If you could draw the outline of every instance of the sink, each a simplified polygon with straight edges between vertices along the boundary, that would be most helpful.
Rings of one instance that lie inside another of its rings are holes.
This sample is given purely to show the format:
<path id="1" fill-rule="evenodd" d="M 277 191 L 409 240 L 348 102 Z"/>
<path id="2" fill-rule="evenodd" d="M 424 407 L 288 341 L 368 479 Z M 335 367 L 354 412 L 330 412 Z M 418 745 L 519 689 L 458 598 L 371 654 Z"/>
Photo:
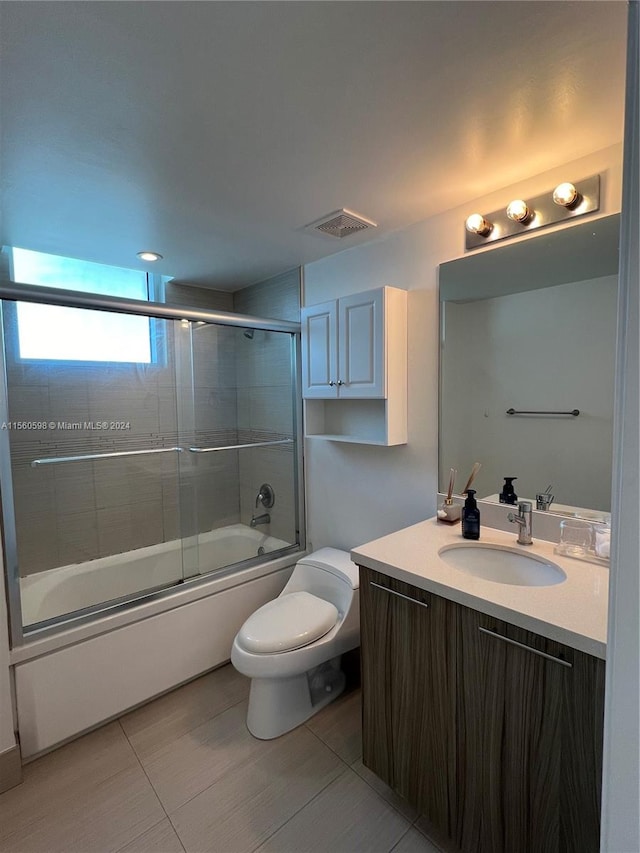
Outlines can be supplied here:
<path id="1" fill-rule="evenodd" d="M 441 548 L 438 553 L 442 560 L 459 571 L 497 583 L 524 586 L 546 586 L 562 583 L 566 578 L 564 571 L 553 562 L 534 554 L 526 553 L 519 549 L 499 545 L 476 543 L 459 543 Z"/>

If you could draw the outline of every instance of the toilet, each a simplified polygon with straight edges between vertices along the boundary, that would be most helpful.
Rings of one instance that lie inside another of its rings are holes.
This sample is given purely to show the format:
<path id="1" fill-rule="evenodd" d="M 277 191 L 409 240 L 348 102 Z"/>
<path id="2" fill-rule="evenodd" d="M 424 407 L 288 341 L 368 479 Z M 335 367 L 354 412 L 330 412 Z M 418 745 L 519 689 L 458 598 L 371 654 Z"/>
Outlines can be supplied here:
<path id="1" fill-rule="evenodd" d="M 345 676 L 340 667 L 340 655 L 359 646 L 359 571 L 347 552 L 332 548 L 323 548 L 300 559 L 281 594 L 254 612 L 241 627 L 233 642 L 231 661 L 236 670 L 251 678 L 247 726 L 254 737 L 271 740 L 298 726 L 340 695 L 345 685 Z"/>

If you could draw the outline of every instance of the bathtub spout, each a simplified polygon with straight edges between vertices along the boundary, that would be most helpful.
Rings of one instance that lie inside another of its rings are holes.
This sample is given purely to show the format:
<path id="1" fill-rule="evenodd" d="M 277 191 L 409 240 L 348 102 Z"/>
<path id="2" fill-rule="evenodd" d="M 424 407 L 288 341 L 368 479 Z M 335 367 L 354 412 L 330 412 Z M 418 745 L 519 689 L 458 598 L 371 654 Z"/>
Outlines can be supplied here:
<path id="1" fill-rule="evenodd" d="M 259 525 L 266 524 L 270 524 L 271 519 L 269 513 L 265 513 L 258 516 L 253 516 L 250 522 L 250 527 L 254 528 Z"/>

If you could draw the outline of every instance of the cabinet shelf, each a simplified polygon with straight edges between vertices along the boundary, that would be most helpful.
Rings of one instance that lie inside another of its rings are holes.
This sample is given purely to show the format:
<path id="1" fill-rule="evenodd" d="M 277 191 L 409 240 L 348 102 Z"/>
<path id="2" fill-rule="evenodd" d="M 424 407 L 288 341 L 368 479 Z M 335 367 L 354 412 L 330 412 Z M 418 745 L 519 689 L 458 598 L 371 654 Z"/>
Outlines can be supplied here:
<path id="1" fill-rule="evenodd" d="M 393 400 L 381 399 L 377 400 L 305 400 L 305 437 L 316 438 L 333 441 L 387 446 L 405 444 L 407 440 L 406 427 L 406 417 L 394 417 Z"/>

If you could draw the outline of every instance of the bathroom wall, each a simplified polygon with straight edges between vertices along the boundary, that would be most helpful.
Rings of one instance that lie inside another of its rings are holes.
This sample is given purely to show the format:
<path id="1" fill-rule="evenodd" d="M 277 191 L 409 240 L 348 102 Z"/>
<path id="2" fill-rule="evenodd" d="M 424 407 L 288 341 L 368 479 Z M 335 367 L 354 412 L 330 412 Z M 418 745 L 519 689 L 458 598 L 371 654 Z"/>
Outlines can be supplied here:
<path id="1" fill-rule="evenodd" d="M 505 188 L 369 244 L 344 251 L 304 267 L 304 306 L 385 285 L 392 285 L 409 290 L 408 445 L 388 448 L 345 444 L 306 439 L 307 515 L 309 539 L 314 548 L 329 545 L 350 548 L 436 514 L 437 484 L 438 327 L 437 265 L 464 254 L 464 220 L 473 210 L 490 211 L 506 205 L 514 195 L 534 196 L 551 188 L 562 180 L 577 179 L 599 172 L 603 175 L 600 216 L 620 211 L 622 148 L 616 145 L 534 177 L 525 176 L 512 188 Z M 480 250 L 493 251 L 499 247 Z"/>
<path id="2" fill-rule="evenodd" d="M 238 428 L 240 443 L 293 437 L 293 399 L 291 391 L 291 337 L 287 335 L 256 330 L 252 340 L 242 336 L 237 338 L 237 362 Z M 294 451 L 292 446 L 283 445 L 240 451 L 239 456 L 240 490 L 240 510 L 242 521 L 248 524 L 255 509 L 255 500 L 262 483 L 273 485 L 276 498 L 273 508 L 269 510 L 271 524 L 263 530 L 290 543 L 296 540 Z M 250 315 L 297 322 L 300 318 L 300 269 L 292 270 L 234 293 L 234 311 Z M 260 506 L 258 512 L 265 512 Z"/>
<path id="3" fill-rule="evenodd" d="M 445 304 L 441 416 L 446 427 L 441 435 L 441 483 L 451 467 L 456 467 L 462 481 L 477 459 L 483 464 L 474 486 L 480 497 L 499 493 L 504 476 L 517 476 L 516 491 L 519 496 L 533 498 L 550 483 L 558 503 L 610 511 L 616 322 L 618 282 L 617 275 L 480 300 Z M 580 410 L 580 417 L 515 418 L 504 415 L 509 408 L 536 410 Z"/>
<path id="4" fill-rule="evenodd" d="M 295 268 L 286 272 L 237 291 L 233 295 L 233 311 L 240 313 L 261 317 L 299 322 L 300 318 L 301 280 L 301 268 Z"/>
<path id="5" fill-rule="evenodd" d="M 164 300 L 167 304 L 212 310 L 227 311 L 234 311 L 233 302 L 233 294 L 226 292 L 196 286 L 183 282 L 172 280 L 165 284 Z"/>

